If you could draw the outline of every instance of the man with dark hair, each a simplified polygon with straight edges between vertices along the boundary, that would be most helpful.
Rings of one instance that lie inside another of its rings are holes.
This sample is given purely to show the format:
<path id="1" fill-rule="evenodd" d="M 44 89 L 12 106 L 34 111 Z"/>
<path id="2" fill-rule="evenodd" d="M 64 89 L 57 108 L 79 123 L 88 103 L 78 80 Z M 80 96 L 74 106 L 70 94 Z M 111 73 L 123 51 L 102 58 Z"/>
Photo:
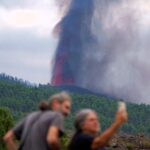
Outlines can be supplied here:
<path id="1" fill-rule="evenodd" d="M 9 131 L 7 133 L 4 138 L 4 140 L 6 144 L 8 150 L 18 150 L 17 145 L 15 141 L 15 139 L 20 140 L 20 143 L 19 150 L 60 150 L 59 141 L 59 137 L 64 133 L 63 124 L 64 117 L 68 116 L 70 112 L 71 106 L 71 99 L 70 97 L 67 93 L 63 92 L 58 94 L 51 97 L 47 103 L 46 102 L 42 102 L 39 107 L 41 111 L 34 112 L 30 114 L 19 123 L 16 127 Z"/>

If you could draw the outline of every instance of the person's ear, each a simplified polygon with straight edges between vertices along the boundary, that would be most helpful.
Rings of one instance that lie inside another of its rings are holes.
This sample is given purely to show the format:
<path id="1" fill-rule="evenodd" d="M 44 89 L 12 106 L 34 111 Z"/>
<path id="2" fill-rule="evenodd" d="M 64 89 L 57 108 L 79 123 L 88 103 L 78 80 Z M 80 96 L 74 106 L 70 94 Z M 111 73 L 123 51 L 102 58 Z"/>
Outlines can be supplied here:
<path id="1" fill-rule="evenodd" d="M 84 131 L 86 128 L 85 124 L 83 123 L 81 127 L 81 131 L 82 129 Z"/>
<path id="2" fill-rule="evenodd" d="M 58 109 L 60 104 L 59 103 L 57 100 L 54 100 L 53 104 L 53 108 L 56 109 Z"/>

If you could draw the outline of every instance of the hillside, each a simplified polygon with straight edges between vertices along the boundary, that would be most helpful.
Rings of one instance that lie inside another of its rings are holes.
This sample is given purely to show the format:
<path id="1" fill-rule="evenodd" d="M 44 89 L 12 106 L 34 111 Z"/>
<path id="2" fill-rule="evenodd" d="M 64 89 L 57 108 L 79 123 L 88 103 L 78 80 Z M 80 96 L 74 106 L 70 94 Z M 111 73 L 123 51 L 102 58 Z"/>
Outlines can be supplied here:
<path id="1" fill-rule="evenodd" d="M 103 94 L 96 93 L 84 88 L 71 85 L 63 85 L 59 86 L 53 86 L 55 89 L 62 90 L 72 93 L 76 94 L 85 95 L 96 95 L 94 96 L 108 97 L 105 95 L 101 95 Z"/>
<path id="2" fill-rule="evenodd" d="M 32 111 L 37 110 L 38 104 L 40 100 L 45 99 L 46 99 L 51 95 L 61 90 L 60 89 L 60 88 L 53 87 L 50 85 L 32 85 L 31 83 L 15 78 L 8 76 L 4 74 L 0 74 L 0 107 L 5 107 L 9 108 L 12 113 L 15 120 L 16 121 L 17 121 L 27 114 Z M 82 89 L 82 90 L 87 92 L 81 92 L 81 88 L 75 87 L 75 93 L 73 89 L 71 91 L 71 95 L 73 98 L 73 102 L 72 113 L 66 122 L 66 125 L 67 129 L 72 131 L 72 125 L 74 114 L 79 110 L 83 108 L 91 108 L 97 111 L 99 115 L 100 120 L 102 127 L 103 130 L 108 127 L 113 120 L 115 112 L 116 112 L 117 108 L 117 100 L 115 100 L 89 92 L 89 94 L 86 90 Z M 122 133 L 135 134 L 145 134 L 150 135 L 150 106 L 148 105 L 142 104 L 140 105 L 128 103 L 127 106 L 128 106 L 129 120 L 128 124 L 124 125 L 120 132 Z"/>

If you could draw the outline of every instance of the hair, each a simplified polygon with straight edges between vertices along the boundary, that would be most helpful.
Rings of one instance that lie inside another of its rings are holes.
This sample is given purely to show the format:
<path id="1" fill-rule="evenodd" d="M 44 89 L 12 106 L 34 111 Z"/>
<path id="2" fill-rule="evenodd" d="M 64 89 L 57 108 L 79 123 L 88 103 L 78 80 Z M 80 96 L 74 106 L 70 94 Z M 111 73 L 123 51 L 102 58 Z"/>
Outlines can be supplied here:
<path id="1" fill-rule="evenodd" d="M 82 127 L 84 123 L 85 120 L 89 114 L 90 113 L 94 113 L 96 112 L 90 109 L 83 109 L 85 110 L 80 110 L 82 111 L 78 112 L 75 118 L 74 126 L 75 126 L 76 131 L 82 131 Z"/>
<path id="2" fill-rule="evenodd" d="M 45 111 L 50 109 L 50 108 L 47 101 L 43 100 L 39 103 L 39 108 L 41 111 Z"/>
<path id="3" fill-rule="evenodd" d="M 85 121 L 87 117 L 90 113 L 97 113 L 93 110 L 89 109 L 84 109 L 80 111 L 79 111 L 76 116 L 75 119 L 74 126 L 76 131 L 75 132 L 68 147 L 68 150 L 70 150 L 73 145 L 73 142 L 76 136 L 82 133 L 82 128 Z"/>
<path id="4" fill-rule="evenodd" d="M 71 101 L 71 99 L 70 95 L 66 92 L 61 92 L 59 93 L 58 93 L 49 97 L 48 100 L 48 101 L 43 100 L 43 101 L 40 102 L 39 107 L 39 108 L 41 111 L 52 110 L 52 106 L 54 101 L 56 100 L 61 104 L 65 101 Z"/>

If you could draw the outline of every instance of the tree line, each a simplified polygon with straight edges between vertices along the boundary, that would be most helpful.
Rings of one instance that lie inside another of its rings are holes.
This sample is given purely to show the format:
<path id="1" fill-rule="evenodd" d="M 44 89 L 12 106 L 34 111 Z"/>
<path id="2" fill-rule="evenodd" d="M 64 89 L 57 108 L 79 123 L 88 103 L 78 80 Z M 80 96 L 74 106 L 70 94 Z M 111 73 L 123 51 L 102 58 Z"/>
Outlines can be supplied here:
<path id="1" fill-rule="evenodd" d="M 34 85 L 26 81 L 11 77 L 4 74 L 0 74 L 0 105 L 1 109 L 6 109 L 12 116 L 12 118 L 8 116 L 8 121 L 13 122 L 10 126 L 16 123 L 25 116 L 31 112 L 34 111 L 38 110 L 38 105 L 40 101 L 41 100 L 48 99 L 48 97 L 60 91 L 56 88 L 48 84 L 46 85 L 38 84 L 40 85 Z M 66 128 L 67 128 L 69 133 L 74 131 L 73 130 L 73 122 L 75 113 L 79 110 L 83 108 L 91 108 L 93 109 L 98 113 L 101 125 L 102 126 L 102 130 L 106 129 L 110 125 L 114 118 L 115 114 L 117 110 L 117 105 L 118 101 L 113 99 L 108 98 L 103 96 L 98 96 L 90 94 L 83 94 L 73 93 L 72 91 L 71 95 L 73 99 L 72 113 L 65 123 Z M 127 103 L 127 107 L 129 115 L 129 122 L 125 125 L 124 125 L 120 131 L 120 133 L 135 134 L 143 134 L 150 135 L 150 106 L 145 104 L 137 105 L 138 104 Z M 0 128 L 1 135 L 1 138 L 4 133 L 4 130 Z M 0 119 L 2 114 L 0 112 Z M 0 123 L 3 122 L 1 118 Z"/>

